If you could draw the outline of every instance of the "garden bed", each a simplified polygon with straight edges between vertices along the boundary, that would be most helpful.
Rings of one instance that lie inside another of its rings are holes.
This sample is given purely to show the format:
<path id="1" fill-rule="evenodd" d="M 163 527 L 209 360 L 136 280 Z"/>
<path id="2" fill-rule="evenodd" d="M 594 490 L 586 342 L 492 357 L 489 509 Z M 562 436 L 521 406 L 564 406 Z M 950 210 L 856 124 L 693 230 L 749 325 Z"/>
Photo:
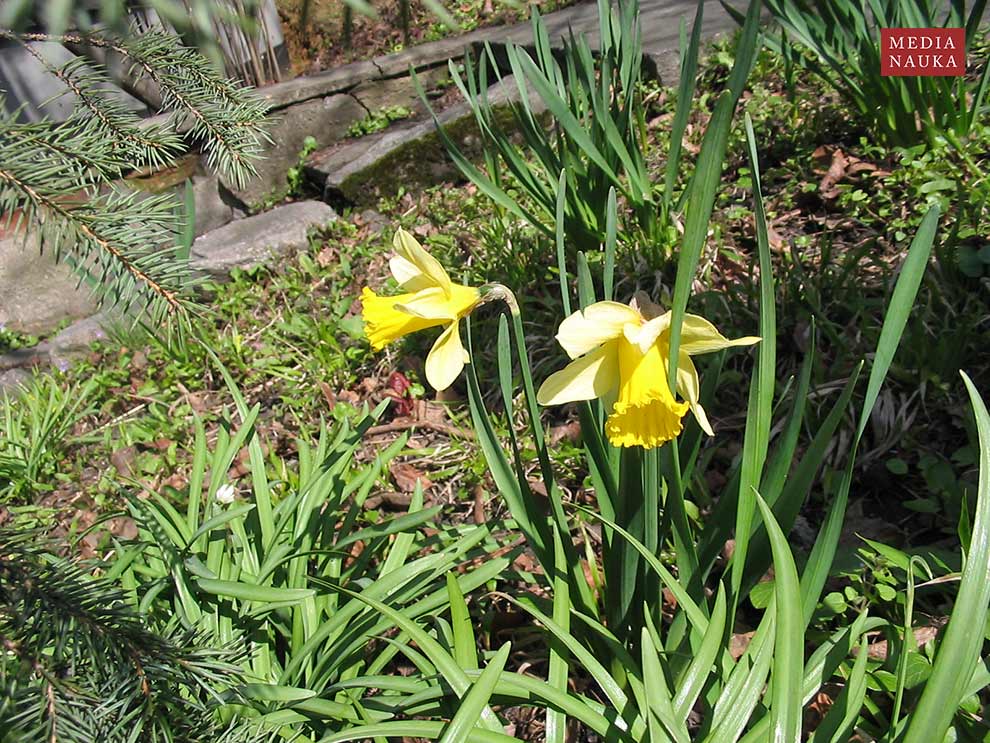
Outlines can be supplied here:
<path id="1" fill-rule="evenodd" d="M 0 523 L 52 527 L 84 557 L 119 555 L 152 513 L 186 515 L 189 489 L 206 492 L 202 517 L 230 518 L 243 505 L 241 531 L 203 547 L 209 528 L 169 555 L 171 532 L 160 538 L 163 587 L 185 569 L 201 588 L 231 578 L 196 560 L 225 551 L 286 548 L 278 563 L 310 559 L 324 571 L 314 584 L 340 602 L 342 618 L 382 573 L 409 569 L 411 577 L 382 592 L 423 621 L 403 624 L 368 597 L 374 616 L 335 630 L 334 640 L 368 629 L 367 643 L 326 653 L 328 664 L 347 656 L 374 682 L 363 702 L 387 704 L 387 672 L 401 693 L 419 693 L 418 676 L 460 678 L 419 654 L 439 656 L 430 639 L 463 662 L 477 688 L 479 657 L 518 676 L 546 679 L 563 656 L 567 691 L 609 706 L 632 688 L 618 650 L 607 670 L 577 641 L 564 652 L 557 643 L 571 614 L 556 603 L 575 572 L 594 603 L 605 603 L 599 567 L 611 560 L 599 508 L 607 479 L 589 464 L 577 404 L 545 407 L 536 426 L 551 444 L 548 462 L 524 418 L 523 363 L 499 368 L 512 350 L 500 341 L 499 305 L 481 305 L 471 316 L 472 363 L 453 385 L 435 394 L 426 382 L 426 358 L 437 333 L 415 334 L 374 353 L 367 342 L 361 295 L 364 286 L 389 295 L 393 235 L 404 228 L 459 281 L 474 287 L 500 281 L 518 296 L 532 377 L 538 384 L 569 361 L 554 336 L 562 319 L 560 265 L 585 263 L 593 292 L 611 258 L 561 245 L 559 259 L 551 238 L 461 179 L 412 191 L 403 179 L 368 203 L 343 205 L 338 219 L 311 233 L 306 246 L 274 264 L 233 271 L 227 283 L 204 283 L 201 294 L 211 308 L 198 342 L 181 336 L 132 338 L 122 346 L 95 345 L 85 360 L 38 384 L 34 397 L 60 411 L 56 435 L 40 449 L 38 467 L 7 490 Z M 981 262 L 988 205 L 952 198 L 974 173 L 990 170 L 990 126 L 975 126 L 961 146 L 886 147 L 871 141 L 863 122 L 817 77 L 795 78 L 788 58 L 765 49 L 757 59 L 738 108 L 752 119 L 763 201 L 757 200 L 742 114 L 729 130 L 724 169 L 691 291 L 690 311 L 711 320 L 728 339 L 754 336 L 767 321 L 759 290 L 772 276 L 777 338 L 769 388 L 774 424 L 764 481 L 802 481 L 801 465 L 775 469 L 774 454 L 790 436 L 789 406 L 803 387 L 807 404 L 794 430 L 794 463 L 810 452 L 821 458 L 807 481 L 808 494 L 786 530 L 797 566 L 782 559 L 786 534 L 762 533 L 767 560 L 721 633 L 734 662 L 749 653 L 779 586 L 815 569 L 807 561 L 843 487 L 844 468 L 859 448 L 847 482 L 849 501 L 822 601 L 815 596 L 800 634 L 811 648 L 870 614 L 885 629 L 851 633 L 842 673 L 848 678 L 858 657 L 869 657 L 871 690 L 893 698 L 905 612 L 916 639 L 912 657 L 930 674 L 935 637 L 950 613 L 950 588 L 961 567 L 960 532 L 972 526 L 980 453 L 961 370 L 979 391 L 990 389 L 990 332 L 985 309 L 988 261 Z M 669 518 L 702 535 L 733 496 L 746 465 L 759 398 L 757 353 L 741 350 L 698 361 L 701 379 L 718 378 L 717 391 L 703 393 L 716 436 L 709 438 L 688 421 L 680 440 L 700 465 L 687 483 L 672 477 L 664 491 L 664 519 L 678 487 L 691 487 L 690 509 Z M 865 359 L 878 366 L 885 318 L 930 206 L 942 211 L 935 248 L 874 411 L 860 423 L 867 385 L 852 386 Z M 676 223 L 665 247 L 620 240 L 615 252 L 615 297 L 624 302 L 642 290 L 665 310 L 675 304 L 678 258 L 687 228 Z M 672 185 L 676 198 L 684 193 L 739 51 L 724 40 L 707 51 L 682 141 L 685 160 Z M 649 583 L 660 628 L 642 627 L 642 650 L 676 635 L 686 600 L 703 602 L 705 623 L 719 621 L 727 576 L 673 593 L 668 583 Z M 647 79 L 641 83 L 649 182 L 663 184 L 677 107 L 676 90 Z M 577 555 L 551 577 L 507 492 L 517 485 L 540 515 L 564 508 L 576 526 L 555 554 Z M 496 709 L 521 740 L 543 740 L 545 719 L 503 690 Z M 271 647 L 309 653 L 312 629 L 295 620 L 272 631 Z M 805 730 L 815 729 L 842 698 L 837 684 L 822 686 L 805 711 Z M 674 537 L 646 551 L 673 576 L 686 568 Z M 922 557 L 942 576 L 916 598 L 911 555 Z M 591 723 L 572 719 L 567 741 L 607 740 Z M 248 513 L 266 501 L 299 514 L 292 523 Z M 487 434 L 500 440 L 518 466 L 499 473 Z M 294 692 L 317 675 L 294 657 L 287 672 Z M 708 556 L 719 569 L 731 563 L 737 541 L 727 538 Z M 206 620 L 230 630 L 211 588 Z M 423 702 L 428 713 L 448 724 L 455 708 Z M 331 468 L 346 460 L 344 473 L 323 479 L 313 461 Z M 484 528 L 473 548 L 459 546 L 472 525 Z M 593 637 L 612 652 L 621 642 L 603 630 Z M 631 221 L 632 199 L 618 198 L 617 214 Z M 436 559 L 428 580 L 409 566 Z M 687 706 L 684 729 L 706 729 Z M 317 701 L 339 700 L 342 687 L 327 687 Z M 253 579 L 260 570 L 247 559 L 236 569 Z M 754 217 L 754 203 L 765 205 L 767 230 Z M 279 700 L 259 695 L 254 701 L 269 712 Z M 521 193 L 513 174 L 502 173 L 505 188 Z M 973 75 L 987 60 L 983 46 L 975 53 Z M 984 724 L 967 711 L 959 728 Z M 413 636 L 417 652 L 396 649 Z M 237 440 L 242 426 L 258 436 Z M 415 594 L 420 579 L 433 594 Z M 581 282 L 562 283 L 575 296 Z"/>
<path id="2" fill-rule="evenodd" d="M 229 366 L 249 402 L 262 404 L 262 430 L 273 451 L 292 458 L 294 438 L 313 434 L 321 417 L 343 415 L 354 406 L 397 395 L 406 401 L 382 423 L 395 428 L 369 440 L 367 458 L 403 432 L 413 430 L 408 466 L 420 468 L 430 481 L 425 497 L 463 515 L 474 509 L 482 487 L 486 501 L 492 494 L 455 393 L 433 402 L 422 384 L 422 346 L 407 346 L 400 355 L 370 356 L 363 340 L 356 298 L 362 286 L 381 282 L 392 231 L 402 224 L 446 261 L 465 266 L 473 276 L 512 280 L 530 308 L 533 329 L 544 325 L 539 308 L 553 306 L 545 288 L 549 270 L 542 242 L 524 231 L 513 235 L 512 253 L 491 252 L 477 227 L 495 216 L 474 187 L 447 184 L 418 197 L 407 194 L 380 202 L 377 211 L 354 212 L 311 240 L 310 248 L 284 267 L 238 272 L 219 294 L 212 349 Z M 794 341 L 779 362 L 782 375 L 797 369 L 813 315 L 819 324 L 820 404 L 825 405 L 837 389 L 824 379 L 843 379 L 875 340 L 870 334 L 849 336 L 847 327 L 860 327 L 885 297 L 917 216 L 903 211 L 896 222 L 885 217 L 895 203 L 936 177 L 925 170 L 916 182 L 897 175 L 900 156 L 861 144 L 861 133 L 834 100 L 822 107 L 823 92 L 811 84 L 787 93 L 775 57 L 765 54 L 754 76 L 746 104 L 765 149 L 764 177 L 773 251 L 783 301 L 791 307 L 780 312 L 779 334 Z M 122 476 L 137 476 L 151 490 L 182 486 L 192 411 L 215 421 L 228 404 L 223 385 L 202 349 L 190 346 L 181 360 L 154 346 L 96 351 L 84 365 L 65 372 L 61 387 L 95 380 L 86 414 L 73 428 L 81 443 L 64 446 L 50 464 L 58 474 L 55 493 L 43 502 L 73 505 L 59 516 L 68 531 L 80 512 L 102 509 Z M 934 533 L 918 529 L 917 511 L 901 510 L 903 499 L 892 483 L 920 492 L 933 455 L 953 468 L 952 481 L 964 482 L 967 470 L 966 437 L 957 419 L 936 412 L 959 403 L 941 384 L 952 377 L 952 369 L 933 368 L 928 373 L 936 383 L 926 400 L 891 387 L 888 430 L 880 430 L 863 463 L 858 493 L 865 521 L 849 530 L 862 532 L 873 518 L 884 535 L 899 531 L 898 546 Z M 725 176 L 726 187 L 716 219 L 718 257 L 707 263 L 700 306 L 722 307 L 720 325 L 726 334 L 744 334 L 756 318 L 748 285 L 752 275 L 754 242 L 747 211 L 748 177 L 737 128 Z M 947 329 L 958 355 L 975 374 L 987 367 L 978 357 L 987 336 Z M 636 287 L 662 291 L 670 277 L 629 257 L 623 292 Z M 670 92 L 659 88 L 648 117 L 660 152 L 671 111 Z M 729 414 L 718 423 L 721 437 L 741 434 L 743 396 L 719 401 Z M 551 437 L 566 442 L 575 438 L 572 419 L 550 410 Z M 703 104 L 693 115 L 684 147 L 694 151 L 708 118 Z M 533 333 L 541 366 L 559 358 L 550 338 Z M 703 76 L 715 86 L 723 75 L 721 48 L 709 57 Z M 449 451 L 449 463 L 426 471 L 424 455 Z M 933 428 L 942 430 L 932 451 L 924 450 Z M 409 493 L 411 481 L 391 482 L 392 491 Z M 413 383 L 396 394 L 393 374 Z M 951 441 L 956 458 L 943 459 L 943 443 Z M 925 517 L 938 534 L 938 514 Z M 918 444 L 924 448 L 909 458 L 904 452 Z M 247 473 L 235 465 L 232 483 Z M 776 128 L 782 118 L 793 123 L 786 130 Z M 382 503 L 402 507 L 407 497 Z M 903 462 L 910 470 L 896 475 Z"/>

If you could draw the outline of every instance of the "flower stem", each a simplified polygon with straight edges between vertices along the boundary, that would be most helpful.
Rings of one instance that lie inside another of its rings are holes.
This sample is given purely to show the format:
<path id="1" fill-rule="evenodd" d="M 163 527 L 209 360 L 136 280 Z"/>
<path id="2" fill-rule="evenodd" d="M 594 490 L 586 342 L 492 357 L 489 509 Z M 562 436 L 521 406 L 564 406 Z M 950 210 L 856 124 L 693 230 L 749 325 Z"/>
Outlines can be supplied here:
<path id="1" fill-rule="evenodd" d="M 562 535 L 570 532 L 567 517 L 563 509 L 561 492 L 555 480 L 552 466 L 547 449 L 527 351 L 519 304 L 513 292 L 507 287 L 498 283 L 489 283 L 479 288 L 482 305 L 499 300 L 504 303 L 512 320 L 512 327 L 524 388 L 524 393 L 531 430 L 540 465 L 541 474 L 546 485 L 553 518 Z M 586 607 L 594 607 L 594 600 L 587 582 L 584 578 L 578 561 L 573 554 L 570 540 L 564 540 L 565 549 L 569 552 L 568 563 L 573 572 L 572 579 Z"/>

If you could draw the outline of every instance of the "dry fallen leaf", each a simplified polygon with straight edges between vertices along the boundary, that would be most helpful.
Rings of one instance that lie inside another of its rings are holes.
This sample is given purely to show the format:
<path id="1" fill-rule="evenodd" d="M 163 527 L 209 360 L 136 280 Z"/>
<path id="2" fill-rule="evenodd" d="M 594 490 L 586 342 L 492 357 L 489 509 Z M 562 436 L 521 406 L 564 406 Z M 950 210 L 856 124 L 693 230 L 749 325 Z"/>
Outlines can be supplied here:
<path id="1" fill-rule="evenodd" d="M 935 639 L 940 629 L 940 626 L 924 626 L 915 628 L 913 632 L 916 645 L 919 649 Z M 888 653 L 888 644 L 887 640 L 882 640 L 868 645 L 868 656 L 872 659 L 883 661 L 887 659 Z M 855 656 L 858 652 L 858 647 L 852 649 Z"/>
<path id="2" fill-rule="evenodd" d="M 411 464 L 394 462 L 390 466 L 390 472 L 398 488 L 403 492 L 410 493 L 415 491 L 417 482 L 419 482 L 424 491 L 431 487 L 433 483 L 420 471 Z"/>
<path id="3" fill-rule="evenodd" d="M 474 489 L 474 497 L 473 518 L 475 523 L 479 525 L 485 524 L 487 520 L 486 505 L 487 499 L 487 495 L 484 489 L 481 485 L 477 485 Z"/>
<path id="4" fill-rule="evenodd" d="M 133 465 L 137 454 L 137 449 L 133 446 L 127 446 L 112 453 L 109 458 L 111 463 L 122 477 L 133 477 L 135 473 Z"/>
<path id="5" fill-rule="evenodd" d="M 731 635 L 729 651 L 734 660 L 738 660 L 745 652 L 753 638 L 755 631 L 750 631 L 742 633 L 735 633 Z"/>
<path id="6" fill-rule="evenodd" d="M 328 383 L 321 381 L 318 384 L 323 397 L 327 404 L 328 408 L 332 410 L 335 406 L 337 401 L 337 397 Z"/>
<path id="7" fill-rule="evenodd" d="M 316 261 L 319 266 L 325 268 L 338 262 L 338 251 L 329 245 L 325 245 L 319 252 L 316 257 Z"/>
<path id="8" fill-rule="evenodd" d="M 841 149 L 836 149 L 832 154 L 831 163 L 828 170 L 822 179 L 819 185 L 819 191 L 822 198 L 831 200 L 837 198 L 840 192 L 835 186 L 846 174 L 846 169 L 849 161 Z"/>
<path id="9" fill-rule="evenodd" d="M 548 438 L 551 446 L 555 445 L 563 441 L 567 441 L 571 443 L 576 443 L 580 441 L 581 433 L 581 427 L 579 421 L 572 421 L 568 423 L 551 427 Z"/>
<path id="10" fill-rule="evenodd" d="M 418 399 L 413 401 L 411 415 L 416 420 L 437 423 L 446 423 L 448 419 L 447 412 L 447 406 L 433 401 Z"/>

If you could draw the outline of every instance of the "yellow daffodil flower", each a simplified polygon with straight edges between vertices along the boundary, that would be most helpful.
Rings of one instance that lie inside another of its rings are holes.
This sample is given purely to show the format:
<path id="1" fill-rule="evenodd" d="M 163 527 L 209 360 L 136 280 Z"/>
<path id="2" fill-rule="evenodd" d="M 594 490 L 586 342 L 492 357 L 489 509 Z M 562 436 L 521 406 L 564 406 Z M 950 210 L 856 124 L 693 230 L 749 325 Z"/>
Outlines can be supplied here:
<path id="1" fill-rule="evenodd" d="M 389 263 L 392 274 L 405 293 L 394 296 L 379 296 L 366 286 L 362 293 L 362 313 L 367 337 L 375 350 L 381 350 L 389 343 L 410 333 L 437 326 L 445 327 L 427 356 L 425 367 L 427 380 L 438 392 L 451 386 L 469 359 L 459 337 L 459 321 L 478 305 L 481 297 L 478 289 L 452 282 L 442 265 L 421 246 L 412 235 L 400 228 L 393 239 L 394 254 Z"/>
<path id="2" fill-rule="evenodd" d="M 606 434 L 614 446 L 654 448 L 676 437 L 682 431 L 682 418 L 690 408 L 703 430 L 710 435 L 714 433 L 699 400 L 700 382 L 691 356 L 759 342 L 760 338 L 751 336 L 729 341 L 711 323 L 699 316 L 686 314 L 682 325 L 678 363 L 676 392 L 687 401 L 679 403 L 667 385 L 671 312 L 660 314 L 659 308 L 643 296 L 638 295 L 630 305 L 609 301 L 595 303 L 571 315 L 561 323 L 556 338 L 573 361 L 563 369 L 551 375 L 541 386 L 537 398 L 541 405 L 554 405 L 615 395 L 615 401 L 606 423 Z"/>

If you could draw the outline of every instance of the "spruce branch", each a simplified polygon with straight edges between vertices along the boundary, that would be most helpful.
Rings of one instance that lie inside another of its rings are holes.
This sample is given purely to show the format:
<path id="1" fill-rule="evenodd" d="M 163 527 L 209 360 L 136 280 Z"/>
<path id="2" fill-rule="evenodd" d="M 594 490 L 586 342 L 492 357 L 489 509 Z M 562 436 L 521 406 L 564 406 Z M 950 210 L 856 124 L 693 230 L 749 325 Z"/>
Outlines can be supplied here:
<path id="1" fill-rule="evenodd" d="M 119 162 L 118 172 L 108 174 L 111 178 L 120 176 L 119 169 L 146 167 L 157 169 L 173 165 L 182 148 L 181 138 L 167 127 L 159 125 L 142 129 L 140 119 L 123 105 L 119 98 L 113 95 L 104 68 L 80 57 L 75 57 L 61 66 L 55 65 L 22 38 L 12 33 L 0 30 L 0 37 L 15 40 L 52 75 L 62 82 L 76 97 L 78 109 L 76 116 L 84 112 L 92 117 L 97 132 L 103 135 L 111 145 Z"/>
<path id="2" fill-rule="evenodd" d="M 121 591 L 104 581 L 93 579 L 75 563 L 55 557 L 34 534 L 0 530 L 0 741 L 40 740 L 69 742 L 156 740 L 211 741 L 258 740 L 258 731 L 242 723 L 225 727 L 217 720 L 216 709 L 242 680 L 236 668 L 244 652 L 210 648 L 198 634 L 172 626 L 157 631 L 136 614 Z"/>
<path id="3" fill-rule="evenodd" d="M 173 165 L 188 143 L 198 146 L 207 156 L 207 164 L 240 186 L 256 173 L 254 165 L 269 138 L 264 128 L 266 105 L 237 83 L 216 73 L 207 59 L 166 33 L 149 33 L 132 39 L 80 33 L 59 34 L 23 33 L 0 29 L 0 38 L 18 42 L 75 96 L 76 107 L 66 121 L 19 122 L 18 113 L 0 112 L 0 219 L 19 230 L 26 223 L 37 232 L 41 247 L 69 265 L 92 290 L 100 306 L 146 311 L 149 318 L 133 318 L 147 326 L 161 326 L 168 316 L 185 317 L 192 304 L 189 290 L 193 284 L 184 247 L 175 247 L 180 228 L 175 197 L 140 194 L 120 187 L 119 180 L 133 170 L 154 170 Z M 103 65 L 89 63 L 78 56 L 64 65 L 54 65 L 30 45 L 36 41 L 56 41 L 80 47 L 96 47 L 121 57 L 137 76 L 154 84 L 161 94 L 163 110 L 172 114 L 164 123 L 143 123 L 112 91 Z"/>
<path id="4" fill-rule="evenodd" d="M 124 39 L 74 33 L 55 35 L 39 33 L 14 34 L 3 32 L 22 41 L 53 41 L 65 44 L 96 47 L 115 52 L 132 63 L 131 75 L 142 74 L 155 83 L 161 94 L 163 110 L 173 112 L 171 128 L 178 131 L 186 120 L 192 123 L 188 133 L 206 154 L 209 166 L 227 176 L 239 187 L 257 173 L 253 163 L 261 157 L 263 143 L 270 141 L 263 122 L 268 110 L 267 104 L 251 94 L 249 89 L 216 73 L 205 58 L 194 50 L 178 45 L 174 36 L 159 31 Z"/>
<path id="5" fill-rule="evenodd" d="M 168 196 L 140 196 L 135 192 L 105 186 L 98 190 L 107 173 L 119 166 L 110 154 L 99 168 L 87 167 L 87 158 L 101 160 L 101 133 L 91 131 L 84 120 L 73 118 L 62 124 L 19 124 L 10 116 L 0 115 L 0 209 L 9 220 L 26 221 L 37 227 L 42 247 L 73 266 L 90 285 L 102 288 L 96 297 L 108 306 L 126 306 L 140 301 L 152 317 L 161 317 L 163 312 L 184 309 L 184 291 L 189 283 L 187 267 L 176 259 L 174 244 L 177 225 L 173 202 Z M 38 159 L 36 151 L 23 145 L 25 141 L 46 141 L 49 157 Z M 87 155 L 86 144 L 94 146 Z"/>

